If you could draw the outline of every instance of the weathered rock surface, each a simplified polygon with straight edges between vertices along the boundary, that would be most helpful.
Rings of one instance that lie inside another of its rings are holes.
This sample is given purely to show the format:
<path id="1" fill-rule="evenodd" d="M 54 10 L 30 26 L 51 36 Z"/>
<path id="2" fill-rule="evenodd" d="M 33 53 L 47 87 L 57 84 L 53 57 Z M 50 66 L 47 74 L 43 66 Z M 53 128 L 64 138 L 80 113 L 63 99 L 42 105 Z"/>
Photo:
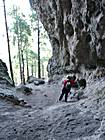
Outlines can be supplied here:
<path id="1" fill-rule="evenodd" d="M 43 78 L 38 78 L 31 76 L 30 76 L 27 81 L 29 83 L 33 83 L 33 81 L 35 85 L 45 84 L 45 80 L 41 79 Z"/>
<path id="2" fill-rule="evenodd" d="M 32 88 L 30 88 L 25 85 L 21 85 L 15 88 L 17 89 L 15 90 L 20 91 L 26 95 L 28 95 L 32 94 Z"/>
<path id="3" fill-rule="evenodd" d="M 13 85 L 13 84 L 9 76 L 7 67 L 5 63 L 0 59 L 0 84 L 1 84 L 5 85 L 3 84 L 8 85 L 10 86 L 11 85 Z"/>
<path id="4" fill-rule="evenodd" d="M 9 103 L 13 105 L 25 107 L 30 107 L 32 106 L 28 105 L 26 101 L 18 96 L 16 93 L 16 92 L 15 88 L 9 87 L 5 87 L 7 86 L 3 87 L 4 86 L 1 87 L 0 88 L 0 101 L 4 101 Z"/>
<path id="5" fill-rule="evenodd" d="M 22 108 L 18 106 L 13 106 L 7 102 L 4 102 L 4 100 L 0 100 L 0 140 L 55 140 L 104 140 L 105 138 L 105 78 L 101 78 L 97 80 L 95 79 L 89 82 L 87 86 L 84 90 L 84 94 L 87 98 L 80 99 L 77 103 L 77 101 L 72 101 L 68 98 L 68 103 L 62 102 L 56 102 L 61 92 L 61 81 L 58 82 L 58 84 L 51 84 L 49 85 L 47 84 L 36 86 L 32 83 L 27 85 L 28 87 L 33 89 L 33 94 L 29 96 L 24 95 L 20 92 L 16 93 L 17 97 L 22 98 L 28 102 L 32 107 L 33 108 Z M 0 89 L 2 93 L 7 91 L 9 93 L 14 93 L 14 90 L 0 88 Z"/>
<path id="6" fill-rule="evenodd" d="M 30 0 L 32 7 L 37 10 L 37 12 L 46 30 L 47 31 L 51 42 L 53 53 L 52 57 L 49 61 L 48 69 L 49 75 L 50 76 L 52 76 L 56 74 L 68 73 L 73 72 L 77 72 L 81 71 L 81 66 L 84 66 L 84 69 L 94 69 L 98 66 L 104 66 L 105 68 L 105 1 L 103 0 Z"/>

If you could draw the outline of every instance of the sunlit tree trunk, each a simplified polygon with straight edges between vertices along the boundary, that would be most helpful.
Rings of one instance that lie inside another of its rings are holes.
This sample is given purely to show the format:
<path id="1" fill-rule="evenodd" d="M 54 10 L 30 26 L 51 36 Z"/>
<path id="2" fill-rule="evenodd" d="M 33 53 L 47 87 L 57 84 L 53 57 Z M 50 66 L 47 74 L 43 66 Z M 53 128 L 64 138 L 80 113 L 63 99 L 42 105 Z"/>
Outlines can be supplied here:
<path id="1" fill-rule="evenodd" d="M 36 58 L 35 60 L 35 78 L 36 76 Z"/>
<path id="2" fill-rule="evenodd" d="M 19 36 L 20 48 L 20 63 L 21 67 L 20 71 L 21 79 L 21 83 L 25 85 L 25 81 L 24 68 L 25 67 L 24 62 L 23 50 L 22 43 L 22 37 L 21 36 L 22 28 L 20 26 L 19 30 L 20 28 L 19 32 Z M 19 25 L 21 24 L 20 22 Z"/>
<path id="3" fill-rule="evenodd" d="M 42 76 L 44 79 L 44 66 L 42 62 Z"/>
<path id="4" fill-rule="evenodd" d="M 9 38 L 8 31 L 7 20 L 6 13 L 5 0 L 3 0 L 4 12 L 5 22 L 6 30 L 7 40 L 8 48 L 9 60 L 10 70 L 12 82 L 13 82 L 13 86 L 15 86 L 13 72 L 12 65 L 11 56 L 10 49 Z"/>
<path id="5" fill-rule="evenodd" d="M 20 75 L 21 82 L 22 84 L 22 75 L 21 71 L 22 67 L 21 60 L 21 52 L 20 43 L 20 39 L 19 26 L 19 22 L 18 19 L 16 23 L 17 27 L 17 32 L 18 32 L 17 36 L 18 46 L 18 50 L 19 62 Z M 17 8 L 16 10 L 16 17 L 17 15 Z"/>
<path id="6" fill-rule="evenodd" d="M 19 60 L 19 64 L 20 74 L 21 84 L 22 82 L 22 75 L 21 71 L 22 67 L 21 62 L 21 51 L 19 43 L 19 35 L 18 37 L 18 50 Z"/>
<path id="7" fill-rule="evenodd" d="M 20 38 L 19 25 L 19 20 L 17 19 L 16 21 L 17 35 L 17 40 L 18 52 L 19 64 L 20 78 L 22 84 L 22 75 L 21 71 L 22 67 L 21 58 L 21 51 Z M 18 8 L 14 9 L 16 15 L 15 16 L 17 17 L 17 9 Z"/>

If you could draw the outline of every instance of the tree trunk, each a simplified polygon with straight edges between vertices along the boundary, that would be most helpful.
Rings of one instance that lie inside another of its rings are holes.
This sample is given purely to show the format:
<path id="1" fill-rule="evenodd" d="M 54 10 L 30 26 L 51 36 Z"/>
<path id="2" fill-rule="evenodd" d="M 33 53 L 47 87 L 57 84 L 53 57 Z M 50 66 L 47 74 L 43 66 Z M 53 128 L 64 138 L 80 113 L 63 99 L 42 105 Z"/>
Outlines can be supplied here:
<path id="1" fill-rule="evenodd" d="M 38 78 L 41 78 L 41 74 L 40 65 L 40 35 L 39 22 L 39 18 L 38 20 Z"/>
<path id="2" fill-rule="evenodd" d="M 31 70 L 31 74 L 33 77 L 33 63 L 32 61 Z"/>
<path id="3" fill-rule="evenodd" d="M 27 81 L 29 77 L 29 72 L 28 59 L 28 55 L 27 46 L 26 48 L 26 63 L 27 67 L 26 65 L 27 69 Z"/>
<path id="4" fill-rule="evenodd" d="M 9 38 L 8 31 L 7 20 L 6 13 L 5 0 L 3 0 L 4 11 L 5 23 L 6 29 L 7 41 L 8 47 L 9 61 L 10 69 L 11 77 L 13 84 L 13 86 L 15 86 L 14 79 L 12 66 L 11 57 L 10 49 Z"/>
<path id="5" fill-rule="evenodd" d="M 44 79 L 44 66 L 42 62 L 42 76 Z"/>
<path id="6" fill-rule="evenodd" d="M 22 67 L 21 58 L 21 52 L 20 43 L 20 39 L 19 26 L 19 21 L 17 19 L 16 23 L 17 27 L 17 33 L 18 31 L 17 35 L 18 45 L 18 50 L 19 62 L 20 75 L 20 78 L 22 84 L 22 75 L 21 71 Z M 17 7 L 16 9 L 16 18 L 17 16 Z"/>
<path id="7" fill-rule="evenodd" d="M 35 60 L 35 78 L 36 76 L 36 58 Z"/>
<path id="8" fill-rule="evenodd" d="M 18 38 L 18 49 L 19 61 L 20 72 L 20 76 L 21 82 L 22 84 L 22 75 L 21 71 L 22 67 L 21 60 L 21 52 L 19 42 L 19 36 Z"/>
<path id="9" fill-rule="evenodd" d="M 23 48 L 21 51 L 22 63 L 22 72 L 21 70 L 22 78 L 22 84 L 26 85 L 25 84 L 25 80 L 24 69 L 24 61 L 23 52 Z"/>
<path id="10" fill-rule="evenodd" d="M 21 34 L 22 30 L 21 27 L 18 29 L 20 29 L 19 32 L 19 40 L 21 48 L 20 49 L 20 61 L 21 67 L 20 71 L 21 75 L 21 83 L 25 85 L 25 81 L 24 68 L 25 67 L 24 64 L 24 58 L 23 53 L 22 40 Z M 21 24 L 19 21 L 19 25 Z M 19 27 L 19 26 L 18 26 L 18 27 Z"/>

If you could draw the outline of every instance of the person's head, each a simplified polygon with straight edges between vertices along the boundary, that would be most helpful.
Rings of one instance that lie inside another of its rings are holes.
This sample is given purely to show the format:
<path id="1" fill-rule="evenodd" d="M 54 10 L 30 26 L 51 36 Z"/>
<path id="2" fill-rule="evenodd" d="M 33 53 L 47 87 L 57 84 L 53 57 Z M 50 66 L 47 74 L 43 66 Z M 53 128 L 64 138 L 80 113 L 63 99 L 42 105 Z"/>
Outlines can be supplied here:
<path id="1" fill-rule="evenodd" d="M 67 76 L 67 79 L 70 80 L 73 78 L 71 76 Z"/>
<path id="2" fill-rule="evenodd" d="M 73 80 L 76 80 L 76 76 L 74 74 L 73 76 Z"/>

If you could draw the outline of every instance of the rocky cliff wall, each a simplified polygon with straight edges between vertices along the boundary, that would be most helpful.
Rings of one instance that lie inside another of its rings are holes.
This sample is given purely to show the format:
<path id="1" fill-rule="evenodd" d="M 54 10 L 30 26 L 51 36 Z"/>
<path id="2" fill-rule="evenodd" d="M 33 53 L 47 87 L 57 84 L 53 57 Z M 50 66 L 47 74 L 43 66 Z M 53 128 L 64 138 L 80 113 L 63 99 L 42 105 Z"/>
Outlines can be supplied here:
<path id="1" fill-rule="evenodd" d="M 8 73 L 8 70 L 6 65 L 0 58 L 0 84 L 13 85 Z"/>
<path id="2" fill-rule="evenodd" d="M 85 68 L 86 69 L 94 69 L 98 66 L 105 66 L 105 1 L 103 0 L 30 0 L 32 7 L 37 10 L 37 12 L 45 28 L 48 33 L 51 43 L 53 52 L 52 58 L 49 61 L 48 68 L 49 76 L 51 76 L 57 74 L 67 73 L 76 71 L 77 72 L 81 71 L 81 66 Z"/>

